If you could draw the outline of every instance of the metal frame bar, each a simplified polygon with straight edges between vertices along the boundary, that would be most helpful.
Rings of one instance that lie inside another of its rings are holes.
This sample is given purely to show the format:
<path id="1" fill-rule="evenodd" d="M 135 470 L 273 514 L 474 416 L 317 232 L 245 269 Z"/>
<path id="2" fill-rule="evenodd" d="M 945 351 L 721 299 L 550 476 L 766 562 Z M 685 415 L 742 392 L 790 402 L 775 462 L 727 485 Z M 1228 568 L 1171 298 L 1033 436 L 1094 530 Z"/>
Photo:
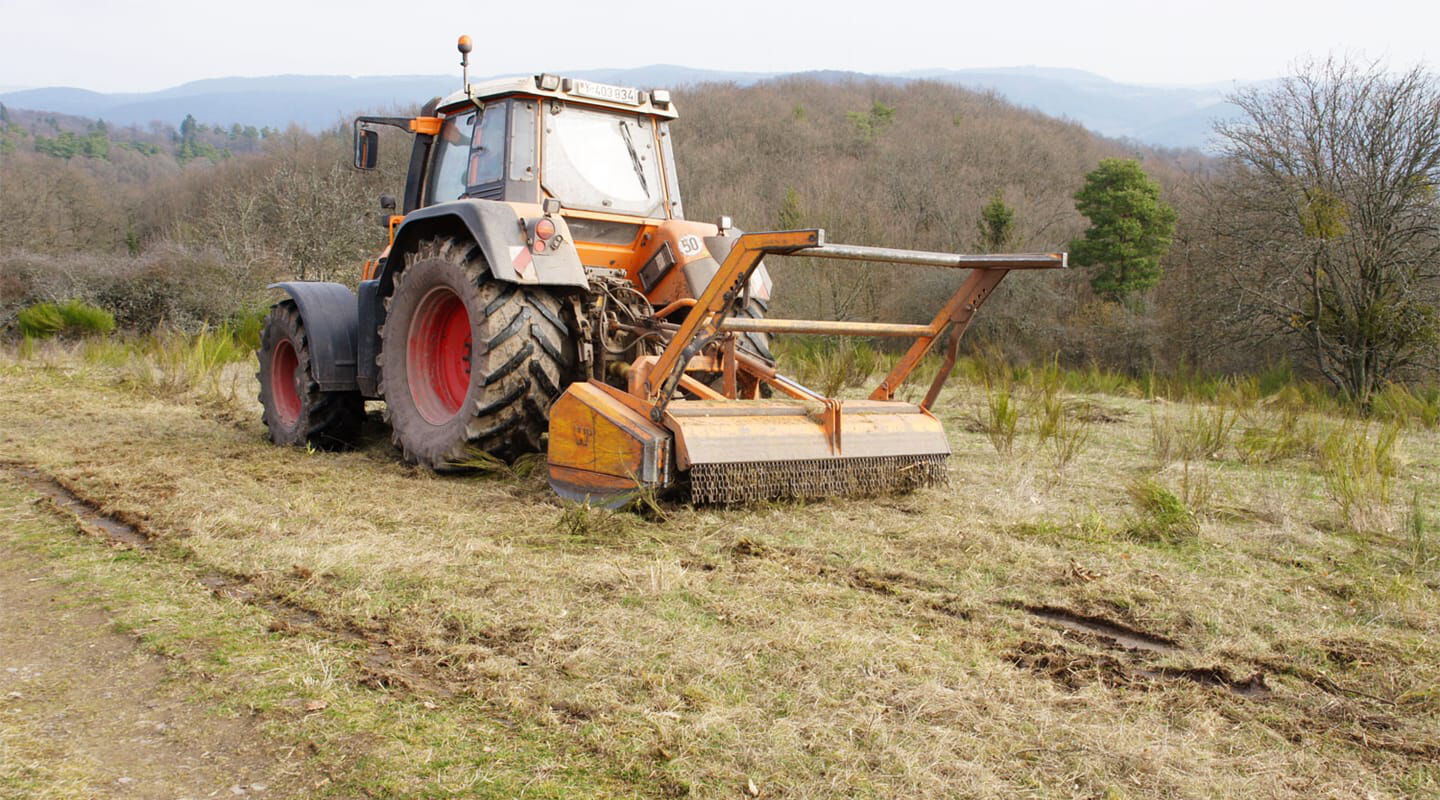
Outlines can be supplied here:
<path id="1" fill-rule="evenodd" d="M 771 318 L 757 319 L 746 317 L 732 317 L 724 320 L 719 329 L 725 332 L 751 332 L 865 336 L 911 338 L 932 334 L 931 325 L 878 323 L 839 321 L 775 319 Z"/>
<path id="2" fill-rule="evenodd" d="M 1041 269 L 1064 268 L 1068 266 L 1067 253 L 1029 254 L 998 254 L 966 255 L 876 247 L 830 244 L 823 244 L 806 250 L 803 255 L 812 257 L 875 262 L 896 263 L 953 268 L 990 269 Z"/>

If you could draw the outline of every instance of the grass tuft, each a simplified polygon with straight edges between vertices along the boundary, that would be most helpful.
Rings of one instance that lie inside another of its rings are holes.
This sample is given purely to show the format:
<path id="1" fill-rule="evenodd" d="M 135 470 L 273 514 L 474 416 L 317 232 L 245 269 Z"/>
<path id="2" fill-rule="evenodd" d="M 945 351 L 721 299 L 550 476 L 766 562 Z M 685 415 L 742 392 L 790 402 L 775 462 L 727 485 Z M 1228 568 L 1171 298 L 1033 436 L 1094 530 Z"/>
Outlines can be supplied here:
<path id="1" fill-rule="evenodd" d="M 1419 490 L 1413 493 L 1405 524 L 1406 537 L 1409 554 L 1409 572 L 1413 575 L 1427 574 L 1440 558 L 1433 552 L 1429 538 L 1430 522 L 1421 503 Z"/>
<path id="2" fill-rule="evenodd" d="M 1199 528 L 1197 516 L 1183 499 L 1152 477 L 1139 480 L 1129 486 L 1129 496 L 1139 514 L 1126 529 L 1127 536 L 1139 542 L 1150 544 L 1181 544 L 1192 540 L 1198 536 Z"/>
<path id="3" fill-rule="evenodd" d="M 514 480 L 520 477 L 512 466 L 501 459 L 485 451 L 475 447 L 468 447 L 464 457 L 451 463 L 453 467 L 469 471 L 475 474 L 490 477 L 497 477 Z"/>
<path id="4" fill-rule="evenodd" d="M 1151 411 L 1152 452 L 1160 462 L 1203 460 L 1215 458 L 1226 445 L 1239 417 L 1238 412 L 1224 405 L 1203 406 L 1194 404 L 1183 418 L 1177 420 Z"/>
<path id="5" fill-rule="evenodd" d="M 1013 452 L 1014 442 L 1018 431 L 1020 411 L 1019 406 L 1014 397 L 1011 389 L 1008 385 L 992 389 L 988 394 L 985 410 L 984 428 L 991 443 L 997 452 L 1008 455 Z"/>
<path id="6" fill-rule="evenodd" d="M 1391 520 L 1389 506 L 1399 468 L 1398 453 L 1400 426 L 1394 423 L 1387 423 L 1379 428 L 1372 438 L 1369 425 L 1358 426 L 1347 424 L 1331 432 L 1320 445 L 1315 465 L 1323 480 L 1328 495 L 1339 506 L 1343 523 L 1357 533 L 1371 532 L 1388 528 Z"/>
<path id="7" fill-rule="evenodd" d="M 555 523 L 555 529 L 579 542 L 601 544 L 611 544 L 627 539 L 633 518 L 626 514 L 591 506 L 584 503 L 565 502 L 563 511 Z"/>
<path id="8" fill-rule="evenodd" d="M 1064 372 L 1059 368 L 1057 360 L 1052 360 L 1039 369 L 1031 371 L 1028 377 L 1033 394 L 1032 402 L 1034 421 L 1033 426 L 1038 445 L 1048 450 L 1056 471 L 1062 471 L 1083 450 L 1090 440 L 1091 428 L 1089 421 L 1063 399 L 1061 392 L 1065 385 Z"/>
<path id="9" fill-rule="evenodd" d="M 1409 386 L 1392 382 L 1376 394 L 1372 401 L 1371 414 L 1377 419 L 1402 425 L 1434 429 L 1440 424 L 1440 386 Z"/>
<path id="10" fill-rule="evenodd" d="M 1317 419 L 1304 413 L 1304 404 L 1292 386 L 1275 396 L 1270 404 L 1276 411 L 1261 418 L 1270 424 L 1256 424 L 1245 429 L 1237 439 L 1236 448 L 1242 461 L 1248 464 L 1268 464 L 1290 458 L 1315 456 L 1324 437 L 1324 428 Z"/>
<path id="11" fill-rule="evenodd" d="M 818 338 L 792 338 L 776 340 L 777 355 L 786 371 L 791 371 L 800 382 L 830 397 L 838 396 L 845 388 L 858 388 L 885 365 L 885 357 L 865 342 L 846 337 L 836 341 Z"/>
<path id="12" fill-rule="evenodd" d="M 228 324 L 213 328 L 206 326 L 192 334 L 173 331 L 145 338 L 138 343 L 136 355 L 126 364 L 127 383 L 165 394 L 195 393 L 208 401 L 232 402 L 237 398 L 233 380 L 227 382 L 227 366 L 254 359 L 254 352 L 239 341 Z"/>

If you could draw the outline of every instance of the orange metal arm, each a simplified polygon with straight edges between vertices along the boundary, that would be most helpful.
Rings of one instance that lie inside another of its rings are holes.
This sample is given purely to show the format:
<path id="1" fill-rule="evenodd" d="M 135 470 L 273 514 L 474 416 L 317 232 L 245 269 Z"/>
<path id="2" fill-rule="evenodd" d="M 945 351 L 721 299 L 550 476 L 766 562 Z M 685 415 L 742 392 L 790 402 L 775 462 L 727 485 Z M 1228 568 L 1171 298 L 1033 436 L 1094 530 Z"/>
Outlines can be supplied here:
<path id="1" fill-rule="evenodd" d="M 895 392 L 948 328 L 952 328 L 953 343 L 948 360 L 937 375 L 921 407 L 928 409 L 933 403 L 953 366 L 960 337 L 968 327 L 976 311 L 1008 272 L 1008 269 L 975 269 L 931 322 L 929 335 L 918 337 L 881 383 L 870 395 L 870 399 L 888 401 L 893 399 Z"/>

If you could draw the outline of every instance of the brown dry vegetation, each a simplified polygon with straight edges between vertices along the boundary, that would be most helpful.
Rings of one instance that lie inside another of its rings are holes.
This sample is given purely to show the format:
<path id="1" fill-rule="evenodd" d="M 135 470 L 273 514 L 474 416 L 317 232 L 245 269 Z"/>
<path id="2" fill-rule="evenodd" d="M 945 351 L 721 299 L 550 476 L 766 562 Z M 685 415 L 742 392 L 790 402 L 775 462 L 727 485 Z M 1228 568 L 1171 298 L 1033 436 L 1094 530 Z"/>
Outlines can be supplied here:
<path id="1" fill-rule="evenodd" d="M 676 149 L 688 217 L 707 220 L 728 213 L 743 230 L 771 229 L 783 225 L 824 226 L 833 241 L 955 251 L 976 250 L 981 207 L 998 192 L 1015 211 L 1014 250 L 1058 251 L 1085 228 L 1072 196 L 1103 157 L 1136 157 L 1166 188 L 1166 200 L 1185 212 L 1194 205 L 1187 171 L 1205 163 L 1199 155 L 1163 152 L 1100 138 L 1077 125 L 1016 107 L 996 97 L 936 83 L 839 82 L 793 79 L 756 86 L 703 85 L 677 92 Z M 264 284 L 288 276 L 354 282 L 361 263 L 385 245 L 378 194 L 400 194 L 409 151 L 404 134 L 384 131 L 381 168 L 372 174 L 352 171 L 347 128 L 315 135 L 296 130 L 268 135 L 253 152 L 214 162 L 201 157 L 179 166 L 167 152 L 147 158 L 117 146 L 108 159 L 80 157 L 66 161 L 28 150 L 28 137 L 0 158 L 0 198 L 22 215 L 0 231 L 0 258 L 12 266 L 0 275 L 0 327 L 26 302 L 79 298 L 107 306 L 154 306 L 161 284 L 244 304 L 268 303 Z M 1260 366 L 1279 352 L 1261 347 L 1227 351 L 1215 344 L 1226 339 L 1198 303 L 1213 294 L 1204 250 L 1180 246 L 1169 266 L 1172 278 L 1154 292 L 1147 312 L 1097 301 L 1082 270 L 1009 279 L 976 322 L 975 338 L 1003 342 L 1010 357 L 1045 360 L 1058 351 L 1066 364 L 1099 363 L 1132 371 L 1188 363 L 1225 369 Z M 952 274 L 877 266 L 863 270 L 785 259 L 775 263 L 777 314 L 920 320 L 933 312 L 934 298 L 960 278 Z M 164 321 L 192 329 L 203 320 L 218 321 L 214 302 L 174 302 Z M 97 290 L 115 283 L 113 275 L 143 274 L 133 297 Z M 155 320 L 134 315 L 129 325 L 140 330 Z"/>
<path id="2" fill-rule="evenodd" d="M 118 551 L 50 529 L 26 532 L 12 522 L 31 502 L 13 468 L 1 477 L 5 530 L 88 586 L 140 637 L 195 679 L 199 697 L 256 716 L 281 740 L 305 744 L 330 796 L 645 796 L 760 797 L 1401 797 L 1439 794 L 1440 546 L 1425 514 L 1440 500 L 1440 433 L 1407 427 L 1392 450 L 1375 450 L 1376 429 L 1236 391 L 1219 407 L 1060 392 L 1053 381 L 956 385 L 938 405 L 953 438 L 952 486 L 904 496 L 723 510 L 667 506 L 660 521 L 561 506 L 536 477 L 440 477 L 402 465 L 379 434 L 357 453 L 329 454 L 266 445 L 244 369 L 199 392 L 134 380 L 135 370 L 48 345 L 0 365 L 0 455 L 40 471 L 148 537 L 148 546 Z M 1337 447 L 1364 454 L 1394 475 L 1386 493 L 1360 487 L 1367 514 L 1348 511 L 1334 481 Z M 1020 410 L 1009 455 L 998 454 L 984 425 L 990 396 L 1004 388 Z M 1062 468 L 1055 458 L 1054 403 L 1065 420 L 1089 432 Z"/>
<path id="3" fill-rule="evenodd" d="M 1166 186 L 1166 200 L 1185 209 L 1190 170 L 1205 162 L 1198 154 L 1166 152 L 1098 137 L 1078 125 L 1017 107 L 996 96 L 923 81 L 903 85 L 861 81 L 833 84 L 791 78 L 758 87 L 706 86 L 680 97 L 682 118 L 674 127 L 688 214 L 702 220 L 729 213 L 742 228 L 823 227 L 833 241 L 969 253 L 983 249 L 977 230 L 982 207 L 998 193 L 1015 212 L 1011 251 L 1059 251 L 1083 232 L 1086 222 L 1074 208 L 1074 193 L 1103 157 L 1133 157 Z M 1191 311 L 1189 272 L 1178 272 L 1174 284 L 1155 294 L 1152 314 L 1097 301 L 1082 270 L 1008 279 L 975 322 L 974 339 L 1001 342 L 1011 358 L 1042 360 L 1058 352 L 1066 363 L 1098 362 L 1131 370 L 1213 355 L 1208 348 L 1195 347 L 1189 330 L 1201 316 Z M 777 280 L 776 313 L 800 317 L 928 321 L 936 297 L 952 293 L 962 275 L 872 265 L 860 271 L 814 260 L 783 259 L 769 265 Z"/>

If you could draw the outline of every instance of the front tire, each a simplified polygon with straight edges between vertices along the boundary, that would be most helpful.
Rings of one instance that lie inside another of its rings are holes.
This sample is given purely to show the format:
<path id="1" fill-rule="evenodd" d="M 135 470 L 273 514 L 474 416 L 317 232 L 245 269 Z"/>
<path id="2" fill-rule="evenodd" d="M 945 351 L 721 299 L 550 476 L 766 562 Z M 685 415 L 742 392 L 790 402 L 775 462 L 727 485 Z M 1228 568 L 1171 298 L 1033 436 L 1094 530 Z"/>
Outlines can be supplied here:
<path id="1" fill-rule="evenodd" d="M 494 281 L 477 245 L 462 239 L 427 240 L 409 258 L 388 301 L 381 345 L 381 388 L 394 440 L 409 461 L 438 470 L 452 467 L 476 449 L 504 459 L 542 449 L 550 406 L 569 380 L 575 367 L 574 342 L 560 301 L 545 289 Z"/>
<path id="2" fill-rule="evenodd" d="M 311 373 L 308 341 L 303 320 L 293 300 L 287 300 L 275 305 L 266 319 L 261 336 L 261 346 L 258 352 L 260 393 L 259 398 L 264 410 L 262 417 L 271 441 L 280 445 L 303 445 L 332 450 L 353 446 L 358 440 L 364 417 L 364 400 L 357 391 L 322 392 Z"/>

